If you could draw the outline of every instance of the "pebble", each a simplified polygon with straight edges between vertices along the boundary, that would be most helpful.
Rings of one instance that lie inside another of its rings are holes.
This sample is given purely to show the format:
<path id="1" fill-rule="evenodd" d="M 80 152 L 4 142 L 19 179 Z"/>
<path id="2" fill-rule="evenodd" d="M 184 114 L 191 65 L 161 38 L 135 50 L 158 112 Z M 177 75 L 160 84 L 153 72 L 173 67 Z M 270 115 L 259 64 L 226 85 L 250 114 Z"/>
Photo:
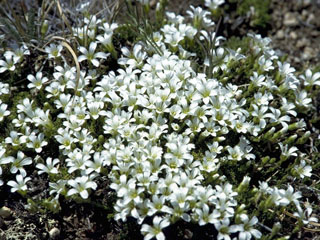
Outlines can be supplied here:
<path id="1" fill-rule="evenodd" d="M 302 57 L 304 60 L 310 60 L 308 59 L 312 58 L 313 52 L 314 52 L 313 48 L 309 47 L 305 47 L 303 52 Z"/>
<path id="2" fill-rule="evenodd" d="M 302 6 L 306 8 L 310 6 L 312 2 L 312 0 L 303 0 L 302 2 Z"/>
<path id="3" fill-rule="evenodd" d="M 298 48 L 302 48 L 309 45 L 310 42 L 309 41 L 307 38 L 301 38 L 303 39 L 299 39 L 297 42 L 296 47 Z"/>
<path id="4" fill-rule="evenodd" d="M 280 29 L 281 30 L 277 31 L 276 36 L 277 39 L 284 39 L 285 37 L 285 35 L 284 30 Z"/>
<path id="5" fill-rule="evenodd" d="M 302 18 L 302 20 L 307 20 L 308 17 L 310 13 L 309 11 L 304 9 L 301 14 Z"/>
<path id="6" fill-rule="evenodd" d="M 184 239 L 192 239 L 193 235 L 193 232 L 188 229 L 185 229 L 184 234 Z"/>
<path id="7" fill-rule="evenodd" d="M 312 13 L 310 13 L 307 19 L 307 23 L 310 24 L 315 25 L 313 24 L 317 24 L 317 20 L 314 14 Z"/>
<path id="8" fill-rule="evenodd" d="M 297 39 L 298 36 L 296 32 L 290 32 L 290 38 L 294 40 Z"/>
<path id="9" fill-rule="evenodd" d="M 299 23 L 297 18 L 294 13 L 290 12 L 289 12 L 284 15 L 284 19 L 283 24 L 286 26 L 290 27 L 297 26 Z"/>
<path id="10" fill-rule="evenodd" d="M 3 206 L 0 210 L 0 216 L 5 219 L 10 217 L 12 214 L 12 210 L 9 208 L 5 206 Z"/>
<path id="11" fill-rule="evenodd" d="M 60 235 L 60 230 L 57 228 L 56 227 L 52 228 L 49 232 L 49 235 L 50 239 L 57 239 Z"/>

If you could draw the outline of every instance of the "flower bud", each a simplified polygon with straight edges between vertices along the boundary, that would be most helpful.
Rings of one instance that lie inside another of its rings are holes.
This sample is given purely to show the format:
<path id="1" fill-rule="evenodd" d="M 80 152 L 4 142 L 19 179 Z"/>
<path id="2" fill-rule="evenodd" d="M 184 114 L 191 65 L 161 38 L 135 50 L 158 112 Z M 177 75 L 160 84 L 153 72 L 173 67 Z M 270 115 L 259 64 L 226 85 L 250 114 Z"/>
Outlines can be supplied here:
<path id="1" fill-rule="evenodd" d="M 44 20 L 43 24 L 41 26 L 41 31 L 40 29 L 41 35 L 43 38 L 46 34 L 47 33 L 49 24 L 48 25 L 48 20 Z"/>
<path id="2" fill-rule="evenodd" d="M 237 189 L 237 193 L 238 191 L 239 193 L 244 191 L 248 188 L 251 178 L 247 176 L 244 176 L 243 180 L 242 181 L 239 185 Z"/>
<path id="3" fill-rule="evenodd" d="M 271 136 L 275 131 L 275 127 L 272 127 L 269 131 L 264 134 L 263 138 L 265 139 L 269 139 Z"/>
<path id="4" fill-rule="evenodd" d="M 304 135 L 297 140 L 297 144 L 303 144 L 307 141 L 311 134 L 311 133 L 312 132 L 308 131 L 304 133 Z"/>
<path id="5" fill-rule="evenodd" d="M 272 228 L 271 237 L 270 235 L 271 239 L 276 235 L 278 234 L 282 226 L 280 223 L 281 222 L 278 222 L 274 224 Z"/>
<path id="6" fill-rule="evenodd" d="M 290 145 L 294 143 L 297 138 L 297 134 L 295 134 L 291 136 L 282 143 L 285 145 Z"/>
<path id="7" fill-rule="evenodd" d="M 264 156 L 261 160 L 264 166 L 266 164 L 266 162 L 267 164 L 270 159 L 270 157 L 268 156 L 265 157 Z"/>

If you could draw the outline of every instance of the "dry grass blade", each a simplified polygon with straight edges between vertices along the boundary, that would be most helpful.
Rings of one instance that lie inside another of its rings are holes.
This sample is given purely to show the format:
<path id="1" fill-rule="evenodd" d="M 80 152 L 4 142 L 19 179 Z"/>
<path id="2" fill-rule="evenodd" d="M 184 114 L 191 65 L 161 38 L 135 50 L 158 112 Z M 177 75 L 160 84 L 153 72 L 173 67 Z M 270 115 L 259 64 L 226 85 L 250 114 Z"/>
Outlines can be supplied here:
<path id="1" fill-rule="evenodd" d="M 57 0 L 55 1 L 60 15 L 62 18 L 62 19 L 69 30 L 71 34 L 72 32 L 73 34 L 73 30 L 70 24 L 62 10 L 61 5 L 59 0 Z"/>
<path id="2" fill-rule="evenodd" d="M 40 22 L 43 23 L 43 22 L 51 9 L 53 7 L 54 3 L 54 1 L 52 1 L 47 8 L 46 10 L 45 8 L 46 6 L 44 5 L 46 5 L 44 1 L 43 4 L 41 7 L 41 15 L 40 19 L 41 18 Z"/>
<path id="3" fill-rule="evenodd" d="M 288 216 L 290 217 L 298 220 L 298 218 L 296 217 L 291 213 L 287 211 L 283 212 Z M 309 222 L 309 224 L 316 227 L 320 227 L 320 223 L 313 222 Z M 307 229 L 311 231 L 311 230 L 316 232 L 320 232 L 320 229 L 313 229 L 305 228 L 303 229 Z"/>
<path id="4" fill-rule="evenodd" d="M 69 42 L 65 38 L 57 36 L 53 36 L 45 45 L 47 45 L 53 41 L 55 40 L 59 40 L 61 41 L 61 45 L 65 47 L 71 54 L 75 63 L 76 67 L 76 72 L 77 70 L 76 76 L 75 93 L 76 95 L 78 91 L 78 87 L 80 78 L 80 64 L 79 64 L 77 56 L 75 52 L 71 46 L 70 46 Z"/>

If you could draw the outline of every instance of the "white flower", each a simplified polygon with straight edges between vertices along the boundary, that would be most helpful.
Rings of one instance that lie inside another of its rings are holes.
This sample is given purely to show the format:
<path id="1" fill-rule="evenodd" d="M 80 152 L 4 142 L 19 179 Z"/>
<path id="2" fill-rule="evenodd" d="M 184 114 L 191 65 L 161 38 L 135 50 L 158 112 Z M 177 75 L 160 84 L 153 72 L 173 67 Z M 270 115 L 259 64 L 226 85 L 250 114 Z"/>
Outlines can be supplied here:
<path id="1" fill-rule="evenodd" d="M 209 8 L 210 10 L 214 10 L 216 9 L 221 5 L 225 3 L 225 0 L 205 0 L 205 6 Z"/>
<path id="2" fill-rule="evenodd" d="M 304 85 L 307 86 L 320 86 L 320 72 L 314 73 L 309 69 L 308 68 L 305 72 L 305 75 L 300 75 L 299 77 L 304 81 Z"/>
<path id="3" fill-rule="evenodd" d="M 26 158 L 24 153 L 22 151 L 18 151 L 17 156 L 17 158 L 10 158 L 11 165 L 10 172 L 14 174 L 16 174 L 18 170 L 22 176 L 25 177 L 27 174 L 23 166 L 30 165 L 32 164 L 32 159 L 29 157 Z"/>
<path id="4" fill-rule="evenodd" d="M 109 54 L 106 54 L 102 52 L 95 53 L 96 47 L 97 47 L 97 43 L 95 42 L 91 42 L 88 50 L 84 47 L 80 46 L 79 49 L 79 51 L 84 55 L 82 55 L 78 57 L 78 61 L 81 62 L 85 60 L 89 61 L 91 63 L 96 67 L 99 67 L 100 64 L 98 60 L 96 59 L 98 58 L 102 59 L 106 59 L 107 58 Z"/>
<path id="5" fill-rule="evenodd" d="M 287 191 L 286 191 L 282 189 L 279 190 L 279 198 L 277 202 L 277 204 L 281 205 L 282 206 L 286 206 L 290 204 L 292 201 L 296 206 L 300 205 L 298 199 L 302 197 L 301 192 L 294 192 L 293 186 L 289 185 Z"/>
<path id="6" fill-rule="evenodd" d="M 10 111 L 7 110 L 7 106 L 9 105 L 5 104 L 2 104 L 0 99 L 0 105 L 1 103 L 0 108 L 0 122 L 4 120 L 2 119 L 6 116 L 10 115 Z"/>
<path id="7" fill-rule="evenodd" d="M 198 209 L 198 207 L 195 211 L 197 214 L 199 218 L 199 225 L 201 226 L 205 225 L 209 223 L 213 224 L 220 220 L 217 219 L 221 216 L 220 212 L 215 209 L 214 210 L 214 211 L 210 213 L 210 210 L 207 204 L 203 204 L 203 205 L 202 209 Z"/>
<path id="8" fill-rule="evenodd" d="M 108 49 L 108 47 L 112 47 L 113 46 L 112 43 L 112 38 L 113 34 L 112 32 L 110 33 L 104 33 L 104 35 L 98 35 L 96 38 L 99 42 L 100 43 L 105 47 Z"/>
<path id="9" fill-rule="evenodd" d="M 103 23 L 103 24 L 104 25 L 99 28 L 101 29 L 106 33 L 108 34 L 113 32 L 114 30 L 118 28 L 119 25 L 116 23 L 114 23 L 110 24 L 106 22 L 107 23 Z"/>
<path id="10" fill-rule="evenodd" d="M 168 22 L 171 23 L 175 24 L 179 24 L 183 23 L 184 19 L 184 17 L 180 15 L 176 15 L 174 12 L 170 12 L 166 11 L 165 13 L 167 17 Z"/>
<path id="11" fill-rule="evenodd" d="M 294 169 L 299 176 L 299 177 L 303 179 L 305 177 L 311 177 L 312 173 L 311 174 L 312 168 L 310 165 L 306 165 L 306 161 L 305 160 L 301 160 L 300 165 L 296 165 L 294 168 Z"/>
<path id="12" fill-rule="evenodd" d="M 243 231 L 243 227 L 240 225 L 231 225 L 230 227 L 230 222 L 229 218 L 224 218 L 220 221 L 216 221 L 214 224 L 215 228 L 219 231 L 218 232 L 217 240 L 223 240 L 221 239 L 227 240 L 231 240 L 230 235 L 232 233 L 238 232 L 239 231 Z"/>
<path id="13" fill-rule="evenodd" d="M 147 53 L 142 49 L 142 45 L 140 44 L 135 44 L 133 48 L 133 52 L 131 53 L 129 49 L 125 47 L 121 48 L 121 50 L 123 54 L 125 57 L 121 58 L 118 59 L 118 64 L 123 65 L 128 65 L 134 69 L 134 68 L 138 67 L 142 67 L 144 61 L 147 57 Z"/>
<path id="14" fill-rule="evenodd" d="M 24 176 L 22 175 L 16 175 L 16 181 L 11 181 L 13 180 L 8 181 L 7 185 L 11 186 L 11 192 L 22 191 L 26 191 L 28 189 L 26 183 L 32 179 L 29 177 L 24 178 Z"/>
<path id="15" fill-rule="evenodd" d="M 284 76 L 291 75 L 295 72 L 295 68 L 291 67 L 290 64 L 285 62 L 286 63 L 283 63 L 279 61 L 277 62 L 279 69 L 279 73 Z"/>
<path id="16" fill-rule="evenodd" d="M 5 143 L 8 144 L 12 144 L 14 146 L 18 146 L 18 145 L 26 143 L 27 139 L 27 137 L 26 136 L 22 136 L 22 134 L 15 131 L 10 131 L 10 137 L 5 138 Z"/>
<path id="17" fill-rule="evenodd" d="M 240 146 L 236 145 L 235 147 L 228 146 L 227 148 L 228 154 L 229 152 L 228 159 L 231 160 L 235 160 L 239 161 L 243 158 L 244 154 L 245 153 L 241 150 Z"/>
<path id="18" fill-rule="evenodd" d="M 46 146 L 48 143 L 48 142 L 44 140 L 44 134 L 42 133 L 41 132 L 38 136 L 34 135 L 29 136 L 29 140 L 32 141 L 27 143 L 27 147 L 30 148 L 35 149 L 36 152 L 39 153 L 42 151 L 42 147 Z"/>
<path id="19" fill-rule="evenodd" d="M 88 168 L 86 170 L 86 174 L 91 174 L 89 173 L 95 172 L 100 173 L 102 168 L 108 163 L 105 161 L 105 157 L 99 152 L 95 152 L 93 158 L 94 161 L 86 161 L 85 164 Z"/>
<path id="20" fill-rule="evenodd" d="M 301 91 L 296 91 L 295 94 L 295 101 L 296 105 L 303 107 L 308 108 L 310 107 L 310 103 L 312 103 L 312 99 L 308 97 L 307 92 L 303 90 Z"/>
<path id="21" fill-rule="evenodd" d="M 35 78 L 33 75 L 29 74 L 27 77 L 27 78 L 31 83 L 28 84 L 28 88 L 35 88 L 39 90 L 42 88 L 43 84 L 47 82 L 48 80 L 48 78 L 47 77 L 43 77 L 43 76 L 42 72 L 37 72 Z"/>
<path id="22" fill-rule="evenodd" d="M 258 62 L 260 66 L 263 71 L 269 71 L 274 69 L 273 63 L 270 59 L 266 59 L 264 55 L 262 55 L 258 60 Z"/>
<path id="23" fill-rule="evenodd" d="M 56 140 L 60 143 L 59 149 L 64 149 L 69 150 L 71 149 L 71 145 L 74 141 L 74 139 L 75 138 L 71 137 L 71 132 L 65 130 L 61 128 L 58 130 L 59 135 L 55 135 Z"/>
<path id="24" fill-rule="evenodd" d="M 262 234 L 261 232 L 252 227 L 258 223 L 258 219 L 255 215 L 250 221 L 249 218 L 246 214 L 242 214 L 241 213 L 240 218 L 243 224 L 241 224 L 243 229 L 239 234 L 239 240 L 248 240 L 252 239 L 252 235 L 253 236 L 257 239 L 261 238 Z"/>
<path id="25" fill-rule="evenodd" d="M 84 22 L 90 30 L 91 29 L 95 29 L 97 26 L 98 25 L 101 23 L 101 19 L 96 17 L 96 15 L 92 15 L 84 18 Z"/>
<path id="26" fill-rule="evenodd" d="M 258 75 L 258 73 L 257 72 L 253 72 L 253 76 L 250 77 L 251 82 L 255 85 L 254 86 L 260 87 L 264 85 L 266 77 L 263 75 Z"/>
<path id="27" fill-rule="evenodd" d="M 148 202 L 147 205 L 149 209 L 148 211 L 148 215 L 151 216 L 158 212 L 161 213 L 170 213 L 170 208 L 167 206 L 165 204 L 166 197 L 164 196 L 158 197 L 157 195 L 153 195 L 152 197 L 152 201 Z"/>
<path id="28" fill-rule="evenodd" d="M 141 228 L 141 232 L 145 235 L 144 240 L 149 240 L 153 238 L 155 238 L 158 240 L 165 240 L 165 236 L 162 231 L 162 229 L 163 229 L 170 225 L 170 223 L 168 219 L 166 218 L 162 218 L 158 216 L 155 216 L 153 219 L 153 226 L 147 225 L 148 224 L 143 224 Z"/>
<path id="29" fill-rule="evenodd" d="M 15 61 L 14 60 L 12 55 L 6 55 L 5 58 L 6 60 L 5 61 L 0 59 L 0 73 L 2 73 L 8 70 L 11 71 L 15 71 L 16 68 L 15 65 L 17 62 Z"/>
<path id="30" fill-rule="evenodd" d="M 190 7 L 192 11 L 188 10 L 186 13 L 190 16 L 189 17 L 193 19 L 194 28 L 195 27 L 199 29 L 205 27 L 203 28 L 209 27 L 214 25 L 214 23 L 210 18 L 209 20 L 208 15 L 211 13 L 205 10 L 204 10 L 200 7 L 195 8 L 194 6 L 190 6 Z"/>
<path id="31" fill-rule="evenodd" d="M 49 47 L 48 45 L 45 49 L 45 52 L 49 53 L 48 54 L 48 59 L 54 58 L 53 59 L 61 56 L 61 52 L 63 48 L 62 45 L 57 45 L 53 43 L 51 43 Z"/>
<path id="32" fill-rule="evenodd" d="M 31 120 L 35 115 L 35 114 L 32 108 L 32 105 L 34 101 L 30 101 L 30 99 L 26 98 L 24 99 L 23 99 L 22 103 L 17 105 L 17 113 L 21 113 L 22 112 L 26 114 L 30 119 Z"/>
<path id="33" fill-rule="evenodd" d="M 4 55 L 6 58 L 10 58 L 12 57 L 14 62 L 16 63 L 21 62 L 25 54 L 26 55 L 30 55 L 30 51 L 29 50 L 25 44 L 24 44 L 19 48 L 15 49 L 15 51 L 14 52 L 10 51 L 6 51 L 4 54 Z"/>
<path id="34" fill-rule="evenodd" d="M 60 162 L 57 158 L 52 161 L 52 158 L 50 157 L 48 157 L 46 161 L 46 165 L 42 164 L 43 163 L 38 163 L 35 167 L 39 169 L 38 174 L 39 175 L 41 175 L 43 173 L 52 174 L 56 174 L 58 173 L 58 169 L 55 166 L 56 164 Z"/>
<path id="35" fill-rule="evenodd" d="M 263 115 L 265 117 L 270 118 L 270 122 L 273 123 L 280 123 L 283 127 L 287 127 L 288 126 L 287 122 L 290 122 L 290 117 L 287 115 L 283 115 L 279 109 L 276 109 L 272 107 L 268 108 L 270 109 L 272 113 L 268 113 Z"/>
<path id="36" fill-rule="evenodd" d="M 9 84 L 5 83 L 2 83 L 0 80 L 0 96 L 4 94 L 9 94 L 10 87 Z"/>
<path id="37" fill-rule="evenodd" d="M 187 202 L 194 199 L 194 197 L 188 194 L 189 190 L 190 189 L 183 187 L 185 188 L 178 188 L 174 189 L 173 193 L 169 197 L 172 202 L 173 203 L 177 203 L 181 209 L 182 208 L 183 208 L 189 203 Z"/>
<path id="38" fill-rule="evenodd" d="M 76 194 L 80 194 L 80 195 L 83 199 L 87 199 L 89 195 L 88 191 L 86 190 L 90 188 L 94 190 L 97 188 L 97 184 L 91 180 L 88 176 L 81 176 L 83 177 L 78 177 L 74 180 L 72 179 L 68 181 L 68 184 L 73 187 L 73 188 L 68 191 L 67 196 L 70 196 Z"/>
<path id="39" fill-rule="evenodd" d="M 298 148 L 294 146 L 293 145 L 290 149 L 288 145 L 283 146 L 283 143 L 281 142 L 279 143 L 278 143 L 280 147 L 281 151 L 281 154 L 284 159 L 286 159 L 290 157 L 291 156 L 295 156 L 296 158 L 297 154 Z"/>
<path id="40" fill-rule="evenodd" d="M 56 182 L 58 183 L 53 183 L 49 182 L 49 185 L 51 189 L 49 193 L 51 195 L 52 195 L 56 193 L 56 198 L 58 198 L 61 192 L 65 191 L 65 187 L 67 183 L 67 180 L 61 180 L 61 179 Z"/>
<path id="41" fill-rule="evenodd" d="M 311 206 L 307 206 L 305 210 L 302 209 L 300 205 L 298 205 L 296 206 L 298 211 L 293 213 L 293 215 L 299 219 L 306 225 L 310 223 L 311 222 L 318 222 L 318 219 L 316 217 L 312 216 L 312 210 Z"/>

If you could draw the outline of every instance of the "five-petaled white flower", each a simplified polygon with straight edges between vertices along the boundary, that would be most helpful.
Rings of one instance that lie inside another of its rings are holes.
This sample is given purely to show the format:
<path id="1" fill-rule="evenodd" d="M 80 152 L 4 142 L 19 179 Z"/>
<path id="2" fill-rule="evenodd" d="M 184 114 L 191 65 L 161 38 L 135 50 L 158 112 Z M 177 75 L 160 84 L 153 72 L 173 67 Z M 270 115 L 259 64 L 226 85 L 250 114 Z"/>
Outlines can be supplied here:
<path id="1" fill-rule="evenodd" d="M 153 226 L 152 226 L 145 224 L 142 225 L 141 232 L 145 235 L 144 240 L 149 240 L 153 238 L 155 238 L 158 240 L 165 240 L 165 236 L 162 231 L 162 229 L 163 229 L 170 225 L 169 219 L 156 216 L 153 218 Z"/>
<path id="2" fill-rule="evenodd" d="M 8 105 L 1 102 L 1 99 L 0 102 L 0 122 L 3 121 L 4 117 L 10 115 L 10 111 L 7 110 L 7 107 Z"/>
<path id="3" fill-rule="evenodd" d="M 62 45 L 58 45 L 51 43 L 49 47 L 48 45 L 45 49 L 45 50 L 48 54 L 48 58 L 50 59 L 53 58 L 53 59 L 61 56 L 61 52 L 63 48 Z"/>
<path id="4" fill-rule="evenodd" d="M 28 84 L 28 88 L 35 88 L 39 90 L 42 88 L 43 84 L 45 84 L 48 80 L 48 78 L 47 77 L 43 77 L 43 76 L 42 72 L 38 72 L 37 71 L 36 76 L 29 74 L 27 77 L 27 78 L 31 83 Z"/>
<path id="5" fill-rule="evenodd" d="M 26 191 L 28 188 L 26 184 L 27 182 L 31 180 L 31 178 L 29 177 L 24 178 L 24 176 L 23 176 L 19 174 L 20 175 L 16 175 L 16 181 L 11 180 L 9 181 L 8 181 L 7 185 L 11 186 L 11 192 L 22 191 Z"/>
<path id="6" fill-rule="evenodd" d="M 0 73 L 2 73 L 8 70 L 9 71 L 15 71 L 16 68 L 15 65 L 17 62 L 18 61 L 15 61 L 12 55 L 6 55 L 5 57 L 5 61 L 0 59 Z"/>
<path id="7" fill-rule="evenodd" d="M 58 174 L 58 169 L 54 166 L 60 162 L 57 158 L 52 160 L 51 156 L 50 158 L 49 156 L 46 161 L 46 165 L 42 164 L 43 163 L 38 163 L 35 167 L 39 169 L 38 174 L 39 175 L 43 174 L 41 173 L 54 174 Z"/>
<path id="8" fill-rule="evenodd" d="M 67 196 L 70 196 L 76 194 L 80 194 L 80 195 L 83 199 L 87 199 L 89 195 L 88 190 L 86 190 L 90 188 L 94 190 L 97 188 L 97 184 L 93 181 L 87 176 L 84 176 L 80 177 L 75 178 L 77 179 L 72 179 L 68 181 L 68 184 L 74 188 L 70 189 L 67 193 Z"/>
<path id="9" fill-rule="evenodd" d="M 84 47 L 80 46 L 79 49 L 79 51 L 84 55 L 80 55 L 78 58 L 78 61 L 81 62 L 85 60 L 89 61 L 91 63 L 96 67 L 99 67 L 100 64 L 97 58 L 104 59 L 105 59 L 110 55 L 102 52 L 99 52 L 95 53 L 95 51 L 97 47 L 97 43 L 95 42 L 91 42 L 88 50 Z"/>

